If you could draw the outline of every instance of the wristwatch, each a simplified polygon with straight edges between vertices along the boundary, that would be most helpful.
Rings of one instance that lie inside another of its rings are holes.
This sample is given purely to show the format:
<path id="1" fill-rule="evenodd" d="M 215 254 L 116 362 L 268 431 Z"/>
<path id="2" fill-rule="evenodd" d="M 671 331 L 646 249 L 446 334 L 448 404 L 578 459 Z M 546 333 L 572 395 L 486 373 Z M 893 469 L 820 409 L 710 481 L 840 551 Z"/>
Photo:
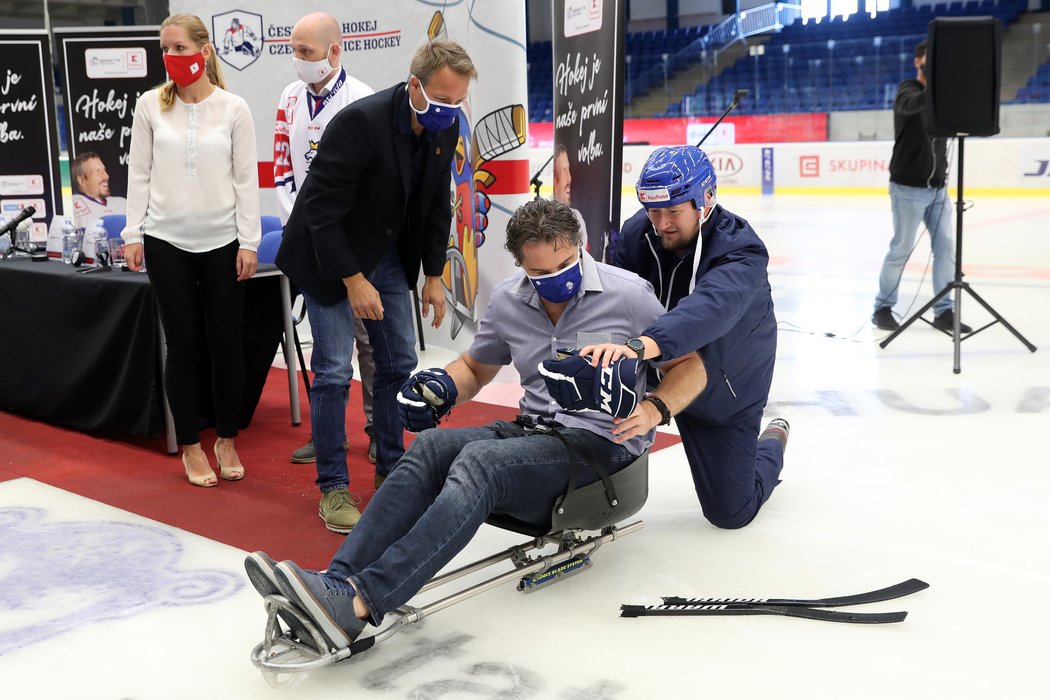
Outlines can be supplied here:
<path id="1" fill-rule="evenodd" d="M 637 358 L 640 362 L 644 360 L 645 350 L 645 346 L 642 340 L 638 336 L 627 340 L 625 344 L 630 349 L 637 354 Z"/>
<path id="2" fill-rule="evenodd" d="M 657 409 L 661 416 L 661 422 L 657 425 L 669 425 L 671 421 L 671 413 L 666 404 L 659 397 L 652 393 L 646 393 L 644 396 L 643 401 L 650 401 Z"/>

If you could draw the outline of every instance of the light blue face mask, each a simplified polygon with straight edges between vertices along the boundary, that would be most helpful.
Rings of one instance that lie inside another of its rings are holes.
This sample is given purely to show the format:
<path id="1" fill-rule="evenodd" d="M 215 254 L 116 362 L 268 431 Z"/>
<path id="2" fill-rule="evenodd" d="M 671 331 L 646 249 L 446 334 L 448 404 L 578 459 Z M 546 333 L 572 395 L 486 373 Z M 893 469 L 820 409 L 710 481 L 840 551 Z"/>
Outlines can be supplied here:
<path id="1" fill-rule="evenodd" d="M 409 99 L 409 104 L 416 113 L 421 126 L 429 132 L 435 133 L 445 130 L 451 126 L 460 112 L 460 106 L 435 101 L 430 99 L 420 81 L 419 85 L 420 91 L 427 103 L 427 108 L 422 111 L 416 109 Z"/>
<path id="2" fill-rule="evenodd" d="M 577 294 L 582 283 L 582 257 L 565 268 L 556 272 L 544 275 L 528 277 L 538 294 L 544 299 L 553 303 L 559 303 L 567 301 Z"/>

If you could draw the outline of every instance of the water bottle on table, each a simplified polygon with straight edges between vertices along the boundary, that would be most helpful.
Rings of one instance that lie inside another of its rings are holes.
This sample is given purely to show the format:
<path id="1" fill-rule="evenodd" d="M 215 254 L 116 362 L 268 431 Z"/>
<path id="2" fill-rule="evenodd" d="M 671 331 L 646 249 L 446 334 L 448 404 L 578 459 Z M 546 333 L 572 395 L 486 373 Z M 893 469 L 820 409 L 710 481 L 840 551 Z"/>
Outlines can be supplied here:
<path id="1" fill-rule="evenodd" d="M 110 243 L 106 229 L 101 219 L 97 219 L 95 223 L 93 234 L 94 257 L 95 267 L 110 267 L 112 263 L 112 255 Z"/>
<path id="2" fill-rule="evenodd" d="M 78 239 L 72 217 L 66 217 L 62 229 L 62 259 L 64 263 L 71 264 L 74 256 L 79 247 Z"/>

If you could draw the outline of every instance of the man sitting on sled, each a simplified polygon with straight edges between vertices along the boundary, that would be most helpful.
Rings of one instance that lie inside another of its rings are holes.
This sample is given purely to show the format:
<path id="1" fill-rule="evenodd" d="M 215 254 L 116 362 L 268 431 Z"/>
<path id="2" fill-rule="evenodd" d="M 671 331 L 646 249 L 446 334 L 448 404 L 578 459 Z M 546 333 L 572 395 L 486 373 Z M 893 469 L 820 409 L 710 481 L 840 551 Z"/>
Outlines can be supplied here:
<path id="1" fill-rule="evenodd" d="M 419 370 L 402 388 L 398 400 L 405 427 L 420 433 L 378 491 L 324 573 L 305 570 L 290 560 L 278 563 L 259 551 L 245 559 L 249 578 L 262 595 L 281 594 L 310 617 L 334 650 L 348 647 L 368 623 L 379 627 L 385 615 L 406 603 L 468 543 L 490 514 L 506 515 L 525 522 L 550 522 L 553 503 L 565 492 L 573 469 L 577 485 L 595 482 L 628 466 L 651 445 L 661 412 L 637 392 L 645 377 L 633 357 L 602 367 L 563 349 L 627 341 L 665 312 L 649 284 L 632 273 L 597 262 L 584 251 L 579 223 L 568 206 L 538 198 L 519 208 L 508 223 L 506 247 L 523 271 L 496 287 L 470 349 L 444 369 Z M 457 403 L 465 403 L 495 376 L 500 367 L 513 362 L 524 388 L 519 420 L 463 429 L 431 429 Z M 660 366 L 665 375 L 657 397 L 674 413 L 688 405 L 704 382 L 702 365 L 694 352 Z M 591 411 L 565 411 L 560 404 Z"/>

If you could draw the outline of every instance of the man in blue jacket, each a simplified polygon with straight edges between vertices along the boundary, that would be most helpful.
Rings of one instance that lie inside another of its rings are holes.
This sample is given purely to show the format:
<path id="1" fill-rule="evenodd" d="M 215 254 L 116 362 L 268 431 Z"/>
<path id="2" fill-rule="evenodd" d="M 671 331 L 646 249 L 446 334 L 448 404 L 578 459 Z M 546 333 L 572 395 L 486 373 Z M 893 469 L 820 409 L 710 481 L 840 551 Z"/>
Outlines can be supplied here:
<path id="1" fill-rule="evenodd" d="M 789 427 L 783 419 L 774 419 L 760 436 L 759 426 L 771 385 L 776 349 L 776 322 L 766 270 L 769 253 L 749 223 L 716 204 L 716 174 L 706 154 L 696 146 L 658 148 L 645 163 L 635 189 L 643 208 L 624 224 L 611 263 L 634 272 L 652 284 L 667 312 L 625 346 L 605 346 L 581 349 L 580 354 L 593 354 L 595 364 L 633 353 L 642 359 L 668 361 L 696 351 L 706 369 L 706 382 L 698 396 L 685 404 L 658 386 L 640 406 L 653 424 L 668 424 L 674 413 L 705 518 L 720 528 L 740 528 L 751 522 L 779 482 Z"/>

